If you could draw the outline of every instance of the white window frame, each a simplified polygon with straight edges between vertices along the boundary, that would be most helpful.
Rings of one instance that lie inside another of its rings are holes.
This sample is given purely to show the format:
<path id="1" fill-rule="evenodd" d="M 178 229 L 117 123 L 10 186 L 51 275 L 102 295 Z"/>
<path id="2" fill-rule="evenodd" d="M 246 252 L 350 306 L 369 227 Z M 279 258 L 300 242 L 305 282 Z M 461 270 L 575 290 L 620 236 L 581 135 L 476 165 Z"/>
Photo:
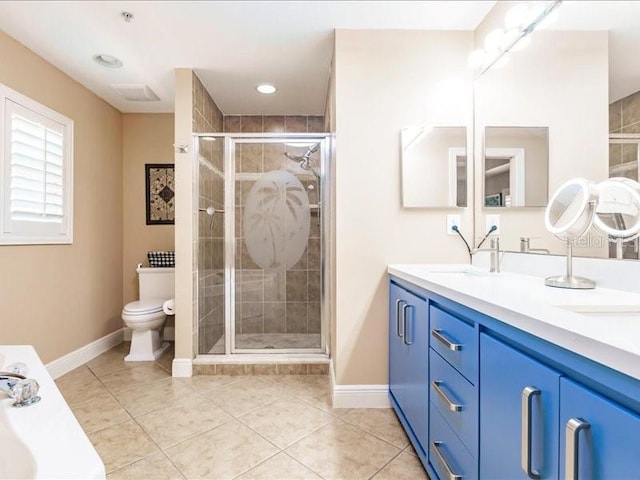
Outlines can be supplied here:
<path id="1" fill-rule="evenodd" d="M 0 245 L 73 244 L 73 138 L 74 122 L 67 117 L 39 103 L 0 83 Z M 63 220 L 59 232 L 53 232 L 34 221 L 33 227 L 29 226 L 29 222 L 20 222 L 20 232 L 12 232 L 12 225 L 9 200 L 10 174 L 11 163 L 10 152 L 10 121 L 8 117 L 8 111 L 12 108 L 8 102 L 13 102 L 21 109 L 25 109 L 34 113 L 36 117 L 44 117 L 44 123 L 55 122 L 63 127 L 64 150 L 63 155 Z"/>

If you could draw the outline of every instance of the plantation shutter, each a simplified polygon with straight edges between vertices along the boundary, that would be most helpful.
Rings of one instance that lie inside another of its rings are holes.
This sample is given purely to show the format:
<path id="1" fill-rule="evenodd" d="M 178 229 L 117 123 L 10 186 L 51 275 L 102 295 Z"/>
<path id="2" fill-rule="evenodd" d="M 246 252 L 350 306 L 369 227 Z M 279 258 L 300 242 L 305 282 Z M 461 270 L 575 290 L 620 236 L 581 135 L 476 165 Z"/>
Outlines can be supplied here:
<path id="1" fill-rule="evenodd" d="M 65 125 L 7 99 L 5 113 L 5 150 L 6 160 L 5 181 L 5 232 L 22 236 L 65 235 L 69 221 L 65 216 L 65 187 L 65 163 Z"/>

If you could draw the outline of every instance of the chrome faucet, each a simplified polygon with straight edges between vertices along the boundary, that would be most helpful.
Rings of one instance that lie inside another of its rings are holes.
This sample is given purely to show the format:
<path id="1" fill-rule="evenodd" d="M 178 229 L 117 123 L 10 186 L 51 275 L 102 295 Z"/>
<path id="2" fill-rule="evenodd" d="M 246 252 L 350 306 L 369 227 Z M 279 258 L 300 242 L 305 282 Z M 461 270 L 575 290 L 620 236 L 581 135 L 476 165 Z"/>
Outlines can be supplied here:
<path id="1" fill-rule="evenodd" d="M 490 273 L 500 273 L 500 251 L 499 238 L 495 237 L 490 239 L 490 248 L 486 249 L 476 249 L 471 253 L 475 254 L 482 251 L 490 251 Z"/>
<path id="2" fill-rule="evenodd" d="M 36 403 L 40 401 L 41 397 L 37 395 L 39 389 L 39 385 L 35 379 L 30 379 L 20 374 L 8 372 L 0 372 L 0 391 L 6 392 L 9 396 L 15 400 L 13 406 L 18 407 L 28 406 Z"/>
<path id="3" fill-rule="evenodd" d="M 550 254 L 550 251 L 547 249 L 531 249 L 530 246 L 530 238 L 528 237 L 520 237 L 520 252 L 523 253 L 527 253 L 538 252 L 543 253 Z"/>

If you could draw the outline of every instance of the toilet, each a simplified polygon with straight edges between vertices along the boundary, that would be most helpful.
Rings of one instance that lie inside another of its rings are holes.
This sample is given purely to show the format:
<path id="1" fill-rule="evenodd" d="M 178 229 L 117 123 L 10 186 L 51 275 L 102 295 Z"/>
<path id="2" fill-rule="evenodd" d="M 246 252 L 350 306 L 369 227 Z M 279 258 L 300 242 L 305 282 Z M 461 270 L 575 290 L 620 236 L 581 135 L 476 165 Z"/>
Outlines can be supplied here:
<path id="1" fill-rule="evenodd" d="M 168 317 L 163 310 L 164 302 L 174 298 L 175 280 L 175 269 L 171 267 L 162 267 L 148 268 L 139 263 L 136 269 L 139 283 L 139 300 L 126 304 L 122 311 L 122 318 L 127 327 L 131 329 L 132 333 L 130 351 L 124 360 L 128 362 L 151 361 L 158 359 L 171 344 L 163 341 L 160 331 Z"/>

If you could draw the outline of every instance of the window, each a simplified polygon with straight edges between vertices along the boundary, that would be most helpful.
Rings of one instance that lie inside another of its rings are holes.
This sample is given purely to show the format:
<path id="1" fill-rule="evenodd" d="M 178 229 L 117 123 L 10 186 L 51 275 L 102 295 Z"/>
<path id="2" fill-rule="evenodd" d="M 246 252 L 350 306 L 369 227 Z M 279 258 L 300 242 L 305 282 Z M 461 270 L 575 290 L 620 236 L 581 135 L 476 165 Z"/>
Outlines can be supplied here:
<path id="1" fill-rule="evenodd" d="M 0 123 L 2 130 L 0 141 L 0 244 L 72 244 L 72 171 L 73 121 L 62 115 L 0 84 Z"/>

